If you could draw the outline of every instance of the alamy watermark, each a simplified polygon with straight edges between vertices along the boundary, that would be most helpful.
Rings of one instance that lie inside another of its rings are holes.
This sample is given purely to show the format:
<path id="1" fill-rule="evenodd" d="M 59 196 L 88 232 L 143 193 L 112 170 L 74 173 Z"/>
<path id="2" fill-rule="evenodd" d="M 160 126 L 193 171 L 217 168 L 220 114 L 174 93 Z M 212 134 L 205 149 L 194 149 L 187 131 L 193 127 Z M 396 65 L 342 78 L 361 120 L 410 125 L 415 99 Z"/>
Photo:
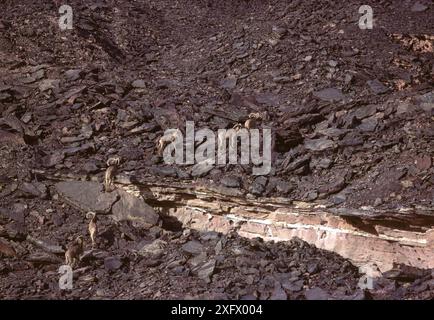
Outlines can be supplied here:
<path id="1" fill-rule="evenodd" d="M 185 139 L 180 129 L 169 129 L 165 131 L 164 135 L 159 141 L 158 145 L 159 153 L 162 154 L 165 164 L 190 164 L 201 163 L 212 166 L 216 164 L 220 165 L 233 164 L 238 164 L 238 147 L 240 144 L 240 165 L 254 164 L 252 171 L 253 175 L 266 175 L 270 173 L 271 169 L 271 129 L 249 129 L 240 127 L 236 127 L 232 129 L 219 129 L 216 133 L 209 129 L 205 128 L 201 129 L 196 132 L 192 121 L 186 121 Z M 261 149 L 261 139 L 262 141 L 262 156 L 260 155 Z"/>
<path id="2" fill-rule="evenodd" d="M 59 9 L 59 14 L 61 14 L 58 21 L 59 27 L 62 30 L 72 30 L 73 28 L 73 10 L 71 6 L 67 5 L 61 5 Z"/>
<path id="3" fill-rule="evenodd" d="M 361 7 L 360 5 L 358 12 L 363 15 L 359 18 L 359 20 L 358 24 L 360 29 L 364 30 L 369 29 L 373 29 L 373 10 L 371 6 L 367 5 L 362 5 Z"/>

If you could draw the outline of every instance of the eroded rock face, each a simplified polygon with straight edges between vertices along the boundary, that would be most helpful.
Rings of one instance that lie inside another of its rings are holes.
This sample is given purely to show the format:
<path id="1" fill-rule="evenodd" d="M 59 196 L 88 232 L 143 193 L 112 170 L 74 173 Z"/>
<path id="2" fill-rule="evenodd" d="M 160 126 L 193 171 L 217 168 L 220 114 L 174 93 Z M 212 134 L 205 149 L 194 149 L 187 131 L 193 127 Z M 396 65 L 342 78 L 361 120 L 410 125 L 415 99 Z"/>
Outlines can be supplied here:
<path id="1" fill-rule="evenodd" d="M 375 261 L 382 272 L 392 268 L 394 263 L 399 263 L 416 266 L 422 268 L 434 268 L 434 248 L 430 239 L 430 233 L 414 233 L 391 229 L 381 230 L 378 235 L 372 234 L 355 229 L 341 218 L 335 217 L 331 214 L 322 214 L 319 219 L 312 219 L 312 214 L 289 213 L 281 215 L 291 219 L 291 223 L 285 222 L 271 214 L 261 219 L 252 217 L 246 219 L 246 215 L 253 215 L 246 211 L 231 215 L 205 215 L 202 211 L 191 208 L 176 209 L 167 211 L 174 215 L 187 226 L 193 227 L 202 230 L 212 230 L 226 232 L 233 229 L 234 225 L 239 226 L 238 233 L 242 236 L 250 238 L 260 237 L 266 240 L 283 241 L 298 237 L 320 248 L 335 252 L 346 258 L 350 259 L 356 266 L 362 266 L 370 262 Z"/>
<path id="2" fill-rule="evenodd" d="M 187 227 L 208 231 L 228 232 L 235 228 L 240 235 L 251 238 L 261 237 L 267 240 L 287 240 L 298 237 L 320 248 L 335 252 L 350 260 L 356 265 L 361 266 L 375 261 L 382 272 L 390 269 L 397 263 L 410 265 L 422 268 L 434 268 L 434 219 L 430 211 L 413 211 L 409 209 L 391 213 L 367 208 L 360 210 L 323 208 L 302 202 L 294 203 L 282 198 L 257 198 L 239 193 L 222 192 L 221 188 L 215 188 L 197 185 L 195 189 L 181 183 L 152 182 L 143 180 L 135 183 L 145 185 L 152 195 L 156 207 L 164 214 L 174 217 Z M 76 182 L 60 182 L 55 186 L 60 195 L 70 203 L 84 211 L 110 212 L 115 220 L 129 220 L 142 227 L 148 228 L 159 223 L 160 218 L 153 208 L 145 202 L 139 192 L 134 195 L 122 190 L 122 185 L 114 192 L 104 193 L 101 186 L 94 182 Z M 129 180 L 121 177 L 118 182 L 125 180 L 129 186 Z"/>
<path id="3" fill-rule="evenodd" d="M 158 183 L 148 183 L 141 181 L 148 186 L 155 199 L 165 204 L 160 209 L 162 213 L 173 216 L 187 227 L 208 231 L 228 232 L 235 229 L 242 236 L 250 238 L 260 237 L 266 240 L 282 241 L 297 237 L 320 248 L 335 252 L 352 261 L 355 265 L 362 266 L 374 261 L 382 272 L 389 270 L 396 264 L 404 264 L 424 268 L 434 268 L 434 236 L 433 217 L 430 211 L 418 211 L 407 209 L 392 213 L 366 208 L 362 210 L 340 209 L 328 209 L 302 202 L 294 203 L 282 198 L 250 198 L 241 194 L 237 196 L 219 193 L 217 189 L 197 186 L 194 191 L 188 188 L 182 188 L 181 185 L 172 184 L 172 188 L 158 186 Z"/>

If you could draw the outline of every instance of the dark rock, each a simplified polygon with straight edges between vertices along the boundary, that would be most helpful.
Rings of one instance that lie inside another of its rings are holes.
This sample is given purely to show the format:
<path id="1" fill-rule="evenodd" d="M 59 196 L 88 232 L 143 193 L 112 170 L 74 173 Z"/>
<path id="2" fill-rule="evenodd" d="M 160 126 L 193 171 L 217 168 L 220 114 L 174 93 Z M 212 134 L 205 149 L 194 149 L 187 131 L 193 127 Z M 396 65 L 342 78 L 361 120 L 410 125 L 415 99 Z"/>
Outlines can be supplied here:
<path id="1" fill-rule="evenodd" d="M 27 235 L 27 229 L 26 225 L 22 222 L 13 221 L 7 225 L 6 225 L 5 229 L 8 236 L 8 238 L 18 241 L 21 241 L 25 239 Z"/>
<path id="2" fill-rule="evenodd" d="M 345 177 L 338 177 L 340 176 L 336 177 L 334 181 L 330 181 L 329 184 L 323 186 L 318 189 L 319 192 L 323 194 L 332 194 L 336 193 L 340 191 L 346 186 L 346 182 Z M 342 199 L 345 197 L 342 193 L 342 195 L 340 195 L 341 200 Z"/>
<path id="3" fill-rule="evenodd" d="M 202 244 L 200 242 L 196 241 L 189 241 L 182 246 L 181 249 L 185 252 L 192 255 L 197 255 L 203 252 L 204 248 Z"/>
<path id="4" fill-rule="evenodd" d="M 32 237 L 33 236 L 28 235 L 26 238 L 27 241 L 40 248 L 47 252 L 57 254 L 64 254 L 65 251 L 61 246 L 54 244 L 49 243 Z"/>
<path id="5" fill-rule="evenodd" d="M 40 92 L 43 92 L 51 89 L 53 90 L 57 90 L 59 87 L 59 83 L 61 82 L 57 79 L 45 79 L 40 82 L 39 87 Z"/>
<path id="6" fill-rule="evenodd" d="M 303 140 L 303 138 L 299 130 L 295 128 L 290 128 L 286 129 L 280 129 L 276 130 L 275 143 L 275 151 L 283 153 L 288 152 L 290 149 L 295 147 L 300 144 Z"/>
<path id="7" fill-rule="evenodd" d="M 430 270 L 420 269 L 419 269 L 415 267 L 404 265 L 396 265 L 394 268 L 383 273 L 383 277 L 387 279 L 391 279 L 406 282 L 410 282 L 414 281 L 419 278 L 422 278 L 430 273 Z"/>
<path id="8" fill-rule="evenodd" d="M 368 118 L 361 121 L 363 122 L 357 127 L 360 131 L 365 132 L 374 132 L 377 127 L 378 123 L 378 119 L 374 118 L 376 117 L 370 117 L 372 118 Z"/>
<path id="9" fill-rule="evenodd" d="M 311 157 L 310 155 L 305 155 L 303 156 L 298 158 L 294 160 L 289 163 L 283 168 L 283 172 L 288 173 L 296 170 L 303 167 L 307 167 L 309 165 Z"/>
<path id="10" fill-rule="evenodd" d="M 54 264 L 58 264 L 62 262 L 62 260 L 56 256 L 52 254 L 44 252 L 35 252 L 26 257 L 26 260 L 35 264 L 39 265 Z"/>
<path id="11" fill-rule="evenodd" d="M 115 257 L 108 257 L 104 259 L 104 266 L 106 270 L 110 271 L 114 271 L 119 269 L 122 265 L 122 263 L 119 258 Z"/>
<path id="12" fill-rule="evenodd" d="M 208 259 L 206 252 L 201 252 L 200 254 L 195 256 L 188 260 L 189 265 L 190 265 L 194 268 L 204 264 Z"/>
<path id="13" fill-rule="evenodd" d="M 153 123 L 145 123 L 135 127 L 128 132 L 131 134 L 138 134 L 146 132 L 152 132 L 156 130 L 157 129 L 157 125 Z"/>
<path id="14" fill-rule="evenodd" d="M 354 112 L 354 116 L 355 115 L 357 119 L 361 120 L 365 118 L 369 117 L 375 114 L 377 110 L 377 105 L 364 105 L 366 106 L 361 106 L 357 108 Z"/>
<path id="15" fill-rule="evenodd" d="M 382 94 L 383 94 L 389 91 L 389 88 L 387 87 L 377 79 L 373 79 L 375 80 L 371 80 L 367 81 L 367 83 L 373 93 L 377 95 Z"/>
<path id="16" fill-rule="evenodd" d="M 150 173 L 151 173 L 158 176 L 169 177 L 177 177 L 177 171 L 175 167 L 171 166 L 169 167 L 153 167 L 149 169 Z"/>
<path id="17" fill-rule="evenodd" d="M 28 207 L 26 204 L 22 203 L 14 203 L 11 210 L 2 209 L 0 210 L 0 214 L 6 216 L 10 219 L 16 222 L 20 223 L 24 223 L 27 212 Z"/>
<path id="18" fill-rule="evenodd" d="M 282 287 L 287 290 L 290 291 L 294 292 L 298 292 L 302 290 L 304 285 L 304 281 L 302 280 L 298 280 L 294 279 L 296 280 L 286 280 L 282 282 Z"/>
<path id="19" fill-rule="evenodd" d="M 290 182 L 282 180 L 283 179 L 276 179 L 274 180 L 275 190 L 278 192 L 284 194 L 286 194 L 290 192 L 294 189 L 294 187 Z"/>
<path id="20" fill-rule="evenodd" d="M 163 230 L 161 227 L 157 226 L 152 226 L 148 231 L 149 235 L 154 239 L 155 239 L 159 238 L 162 234 Z"/>
<path id="21" fill-rule="evenodd" d="M 82 141 L 87 139 L 86 137 L 79 135 L 81 136 L 74 136 L 62 137 L 60 140 L 62 144 L 68 144 Z"/>
<path id="22" fill-rule="evenodd" d="M 144 80 L 138 79 L 134 81 L 131 84 L 131 85 L 133 88 L 137 88 L 141 89 L 146 88 L 146 82 Z"/>
<path id="23" fill-rule="evenodd" d="M 237 79 L 234 77 L 229 77 L 231 78 L 227 78 L 221 81 L 220 86 L 225 89 L 231 90 L 235 88 L 237 83 Z"/>
<path id="24" fill-rule="evenodd" d="M 163 261 L 162 260 L 151 258 L 153 259 L 147 259 L 144 263 L 145 266 L 151 268 L 159 266 Z"/>
<path id="25" fill-rule="evenodd" d="M 83 172 L 87 174 L 92 174 L 98 172 L 100 170 L 99 168 L 94 161 L 89 161 L 85 163 L 82 168 Z"/>
<path id="26" fill-rule="evenodd" d="M 239 188 L 240 186 L 240 180 L 238 177 L 234 176 L 226 176 L 221 179 L 220 183 L 224 186 L 232 188 Z"/>
<path id="27" fill-rule="evenodd" d="M 335 68 L 338 64 L 338 62 L 334 60 L 329 60 L 328 63 L 329 66 L 333 68 Z"/>
<path id="28" fill-rule="evenodd" d="M 7 257 L 14 257 L 16 256 L 16 252 L 15 249 L 4 240 L 1 240 L 0 238 L 0 256 L 3 255 Z"/>
<path id="29" fill-rule="evenodd" d="M 356 146 L 360 145 L 364 143 L 364 140 L 362 136 L 358 135 L 356 134 L 358 133 L 351 133 L 347 135 L 346 135 L 342 141 L 338 144 L 343 147 Z"/>
<path id="30" fill-rule="evenodd" d="M 189 179 L 191 178 L 189 173 L 185 171 L 178 168 L 177 169 L 177 177 L 180 179 Z"/>
<path id="31" fill-rule="evenodd" d="M 59 164 L 62 163 L 65 158 L 65 153 L 63 152 L 54 152 L 54 153 L 50 155 L 45 157 L 43 160 L 43 166 L 47 167 L 48 168 L 54 167 L 54 166 Z"/>
<path id="32" fill-rule="evenodd" d="M 415 2 L 411 8 L 411 11 L 414 12 L 422 12 L 427 10 L 428 8 L 428 6 L 419 2 Z"/>
<path id="33" fill-rule="evenodd" d="M 309 300 L 327 300 L 331 297 L 330 296 L 327 292 L 320 288 L 316 287 L 314 288 L 313 288 L 306 290 L 305 295 L 306 299 Z"/>
<path id="34" fill-rule="evenodd" d="M 327 128 L 325 129 L 317 130 L 318 133 L 330 138 L 339 138 L 345 135 L 345 134 L 349 131 L 345 129 L 333 128 Z"/>
<path id="35" fill-rule="evenodd" d="M 314 162 L 313 167 L 323 169 L 329 169 L 332 164 L 333 162 L 334 161 L 328 158 L 321 158 Z"/>
<path id="36" fill-rule="evenodd" d="M 211 161 L 206 160 L 196 164 L 192 167 L 191 175 L 194 177 L 200 177 L 205 175 L 214 168 L 214 164 L 211 163 Z"/>
<path id="37" fill-rule="evenodd" d="M 272 93 L 260 93 L 255 96 L 257 103 L 262 104 L 266 106 L 277 106 L 280 104 L 281 98 L 280 96 Z"/>
<path id="38" fill-rule="evenodd" d="M 311 262 L 309 262 L 307 266 L 307 271 L 309 274 L 313 274 L 317 273 L 320 269 L 319 267 L 319 263 L 315 261 Z"/>
<path id="39" fill-rule="evenodd" d="M 267 182 L 267 178 L 262 176 L 257 178 L 256 178 L 252 185 L 250 186 L 249 191 L 251 193 L 254 195 L 259 196 L 263 194 L 264 193 Z"/>
<path id="40" fill-rule="evenodd" d="M 25 145 L 26 143 L 23 138 L 23 137 L 17 134 L 15 134 L 2 130 L 0 130 L 0 143 L 5 143 L 9 142 L 9 143 Z M 1 100 L 1 95 L 0 97 L 0 102 Z"/>
<path id="41" fill-rule="evenodd" d="M 276 36 L 279 39 L 283 38 L 288 32 L 288 31 L 285 27 L 279 26 L 273 26 L 272 29 L 272 31 Z"/>
<path id="42" fill-rule="evenodd" d="M 200 236 L 202 240 L 206 241 L 219 239 L 221 235 L 219 232 L 213 231 L 203 231 Z"/>
<path id="43" fill-rule="evenodd" d="M 314 97 L 315 97 L 321 100 L 330 102 L 343 100 L 345 99 L 345 95 L 343 94 L 341 90 L 334 88 L 327 88 L 322 90 L 313 93 Z"/>
<path id="44" fill-rule="evenodd" d="M 376 198 L 374 202 L 374 206 L 380 206 L 383 202 L 384 201 L 380 198 Z"/>
<path id="45" fill-rule="evenodd" d="M 86 153 L 86 152 L 94 150 L 95 148 L 94 144 L 90 143 L 88 143 L 81 145 L 82 146 L 67 148 L 63 149 L 62 153 L 67 156 L 70 156 L 75 155 L 81 153 Z"/>
<path id="46" fill-rule="evenodd" d="M 83 70 L 77 69 L 70 69 L 65 72 L 65 77 L 70 81 L 74 81 L 80 78 L 82 71 Z"/>
<path id="47" fill-rule="evenodd" d="M 291 81 L 291 78 L 289 77 L 283 76 L 273 77 L 273 82 L 280 83 L 286 83 Z"/>
<path id="48" fill-rule="evenodd" d="M 275 287 L 270 298 L 268 299 L 273 300 L 287 300 L 287 295 L 285 291 L 279 283 L 278 282 L 275 286 Z"/>
<path id="49" fill-rule="evenodd" d="M 355 114 L 349 113 L 351 114 L 347 114 L 340 122 L 344 128 L 349 129 L 355 128 L 360 122 L 358 118 L 357 118 Z"/>
<path id="50" fill-rule="evenodd" d="M 63 225 L 65 222 L 65 216 L 62 214 L 58 212 L 56 212 L 52 215 L 51 219 L 55 226 L 59 227 Z"/>
<path id="51" fill-rule="evenodd" d="M 339 194 L 332 197 L 332 199 L 333 203 L 337 205 L 340 204 L 344 203 L 346 200 L 346 196 L 343 194 Z"/>
<path id="52" fill-rule="evenodd" d="M 332 149 L 336 147 L 336 145 L 332 140 L 324 139 L 314 139 L 310 140 L 305 140 L 304 146 L 305 144 L 306 149 L 314 151 L 323 151 L 328 149 Z"/>
<path id="53" fill-rule="evenodd" d="M 344 292 L 347 290 L 343 289 L 339 291 L 333 292 L 332 299 L 335 300 L 367 300 L 368 298 L 368 296 L 365 291 L 360 289 L 350 295 L 348 295 Z"/>
<path id="54" fill-rule="evenodd" d="M 431 168 L 432 164 L 432 160 L 431 156 L 425 155 L 423 156 L 416 157 L 415 162 L 415 164 L 418 170 L 421 171 L 425 171 Z"/>
<path id="55" fill-rule="evenodd" d="M 407 113 L 409 113 L 415 110 L 416 106 L 408 102 L 402 102 L 398 104 L 396 111 L 397 114 L 399 115 Z"/>
<path id="56" fill-rule="evenodd" d="M 420 96 L 419 96 L 415 98 L 416 103 L 427 113 L 430 115 L 433 115 L 434 105 L 434 91 L 432 91 Z"/>
<path id="57" fill-rule="evenodd" d="M 48 191 L 47 187 L 43 183 L 37 182 L 32 183 L 24 182 L 23 183 L 19 189 L 29 195 L 34 197 L 38 197 L 42 199 L 46 199 L 48 195 Z"/>
<path id="58" fill-rule="evenodd" d="M 312 201 L 318 198 L 318 192 L 315 190 L 308 192 L 307 195 L 307 199 L 308 201 Z"/>

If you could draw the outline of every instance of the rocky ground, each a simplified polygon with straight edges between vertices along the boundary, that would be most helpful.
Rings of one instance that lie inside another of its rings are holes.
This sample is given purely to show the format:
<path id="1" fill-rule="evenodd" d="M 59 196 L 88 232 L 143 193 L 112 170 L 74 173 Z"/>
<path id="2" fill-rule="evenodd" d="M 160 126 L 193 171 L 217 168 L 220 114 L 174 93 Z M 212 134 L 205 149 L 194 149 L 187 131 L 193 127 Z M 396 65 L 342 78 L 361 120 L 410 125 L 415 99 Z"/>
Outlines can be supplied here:
<path id="1" fill-rule="evenodd" d="M 400 266 L 379 278 L 371 291 L 356 289 L 361 275 L 351 263 L 296 239 L 288 243 L 270 243 L 243 239 L 234 234 L 199 233 L 181 228 L 161 218 L 144 203 L 137 204 L 121 191 L 114 191 L 114 201 L 102 201 L 98 246 L 90 251 L 83 193 L 78 204 L 71 200 L 71 180 L 102 184 L 108 157 L 121 156 L 120 172 L 132 172 L 159 180 L 166 178 L 225 186 L 255 197 L 279 197 L 318 203 L 339 208 L 369 207 L 390 210 L 419 206 L 431 211 L 434 204 L 433 183 L 434 35 L 432 1 L 379 1 L 374 4 L 374 30 L 359 30 L 358 1 L 204 1 L 69 1 L 74 11 L 74 30 L 61 31 L 58 26 L 57 1 L 5 1 L 0 4 L 0 256 L 0 298 L 228 298 L 232 299 L 391 298 L 433 298 L 433 271 Z M 251 165 L 205 166 L 167 166 L 157 154 L 156 143 L 167 128 L 184 128 L 186 120 L 193 120 L 197 128 L 221 129 L 244 122 L 252 111 L 266 115 L 260 125 L 273 129 L 273 170 L 268 177 L 253 177 Z M 77 288 L 69 292 L 57 290 L 58 272 L 65 247 L 80 234 L 85 235 L 86 252 L 75 272 Z M 144 226 L 127 214 L 137 206 L 147 206 Z M 426 219 L 427 227 L 434 225 L 434 219 Z"/>

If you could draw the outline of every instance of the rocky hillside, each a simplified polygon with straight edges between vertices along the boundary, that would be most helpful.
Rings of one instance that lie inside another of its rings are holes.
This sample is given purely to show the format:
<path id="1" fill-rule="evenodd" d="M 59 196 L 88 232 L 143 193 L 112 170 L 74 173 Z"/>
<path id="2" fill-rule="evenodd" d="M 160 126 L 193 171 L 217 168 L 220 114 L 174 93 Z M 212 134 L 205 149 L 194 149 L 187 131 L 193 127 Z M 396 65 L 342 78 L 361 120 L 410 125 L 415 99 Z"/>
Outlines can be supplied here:
<path id="1" fill-rule="evenodd" d="M 229 234 L 188 230 L 160 209 L 180 200 L 174 196 L 160 201 L 137 179 L 144 177 L 149 181 L 208 187 L 230 195 L 262 203 L 265 210 L 274 211 L 267 199 L 284 199 L 283 203 L 301 202 L 338 213 L 364 209 L 364 217 L 346 218 L 356 232 L 379 235 L 384 226 L 395 232 L 412 232 L 412 237 L 427 247 L 432 242 L 424 236 L 434 227 L 434 168 L 432 159 L 434 130 L 434 7 L 431 1 L 377 1 L 373 4 L 374 30 L 359 29 L 359 1 L 200 0 L 68 1 L 73 10 L 73 30 L 60 30 L 58 23 L 60 1 L 3 0 L 0 4 L 0 243 L 0 298 L 188 298 L 272 299 L 433 298 L 433 272 L 401 265 L 382 275 L 368 292 L 356 288 L 361 275 L 351 262 L 299 240 L 272 242 L 244 239 L 233 233 L 241 227 L 231 220 Z M 185 129 L 185 121 L 194 121 L 196 128 L 225 129 L 244 123 L 253 112 L 262 115 L 257 127 L 272 129 L 272 173 L 259 177 L 252 175 L 252 165 L 166 165 L 155 146 L 167 128 Z M 81 289 L 64 292 L 56 287 L 65 249 L 79 235 L 85 236 L 85 251 L 75 275 Z M 120 157 L 113 192 L 103 192 L 102 187 L 109 157 Z M 100 216 L 97 246 L 91 249 L 86 213 L 92 209 Z M 214 210 L 226 211 L 218 196 L 207 200 Z M 120 185 L 134 189 L 142 198 L 133 198 Z M 184 208 L 196 205 L 194 196 L 183 200 Z M 87 194 L 82 187 L 93 183 Z M 203 220 L 210 213 L 202 209 Z"/>

